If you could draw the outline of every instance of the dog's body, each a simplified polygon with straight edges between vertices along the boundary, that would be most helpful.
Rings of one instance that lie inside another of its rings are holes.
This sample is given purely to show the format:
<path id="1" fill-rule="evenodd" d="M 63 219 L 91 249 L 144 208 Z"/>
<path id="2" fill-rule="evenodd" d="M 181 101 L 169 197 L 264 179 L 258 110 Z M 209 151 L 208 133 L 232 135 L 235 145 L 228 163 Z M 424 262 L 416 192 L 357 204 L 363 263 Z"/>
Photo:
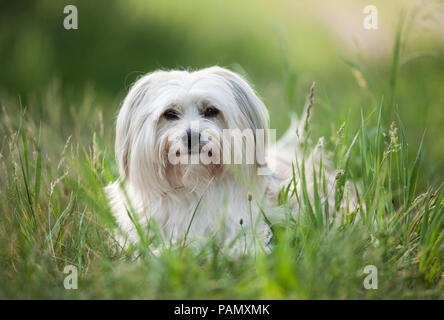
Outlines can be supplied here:
<path id="1" fill-rule="evenodd" d="M 225 147 L 230 141 L 223 134 L 224 130 L 246 130 L 259 131 L 268 129 L 268 110 L 244 79 L 231 71 L 218 67 L 212 67 L 193 72 L 183 71 L 158 71 L 144 76 L 132 87 L 123 104 L 118 117 L 116 132 L 116 153 L 120 174 L 119 180 L 107 187 L 106 191 L 113 212 L 123 232 L 133 242 L 138 241 L 138 233 L 130 216 L 134 214 L 141 226 L 147 226 L 153 217 L 165 238 L 175 244 L 185 238 L 196 239 L 218 236 L 222 245 L 228 245 L 240 235 L 245 235 L 245 241 L 240 241 L 234 246 L 239 248 L 253 239 L 258 239 L 260 244 L 266 245 L 271 233 L 261 214 L 276 205 L 280 189 L 292 179 L 292 164 L 299 153 L 296 131 L 298 125 L 296 121 L 276 145 L 276 154 L 267 156 L 257 151 L 252 162 L 244 161 L 238 164 L 227 164 L 225 160 L 232 160 L 234 151 Z M 244 157 L 251 146 L 261 145 L 267 150 L 267 131 L 261 136 L 243 136 L 242 141 L 246 143 L 241 152 Z M 209 155 L 211 161 L 190 163 L 193 156 Z M 307 178 L 312 177 L 313 152 L 307 163 Z M 334 184 L 334 174 L 329 172 L 326 180 L 331 190 Z M 177 162 L 175 156 L 180 158 L 188 154 L 188 162 Z M 299 178 L 296 189 L 300 189 Z M 331 192 L 325 196 L 331 197 Z"/>

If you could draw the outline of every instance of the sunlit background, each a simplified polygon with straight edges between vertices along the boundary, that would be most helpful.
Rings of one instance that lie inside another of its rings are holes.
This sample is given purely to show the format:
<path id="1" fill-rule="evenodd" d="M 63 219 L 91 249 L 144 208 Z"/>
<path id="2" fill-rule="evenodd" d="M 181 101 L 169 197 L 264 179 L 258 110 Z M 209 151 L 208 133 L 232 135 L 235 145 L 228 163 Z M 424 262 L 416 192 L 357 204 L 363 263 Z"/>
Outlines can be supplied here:
<path id="1" fill-rule="evenodd" d="M 443 298 L 444 269 L 442 184 L 444 172 L 444 0 L 314 0 L 310 1 L 232 0 L 88 0 L 0 1 L 0 298 L 44 298 L 243 299 L 363 299 Z M 273 231 L 273 251 L 268 255 L 234 257 L 221 251 L 212 236 L 199 254 L 182 247 L 164 251 L 158 258 L 150 255 L 150 247 L 161 242 L 147 227 L 145 240 L 127 249 L 118 247 L 114 236 L 115 228 L 103 187 L 117 178 L 118 172 L 113 153 L 115 121 L 121 103 L 132 83 L 143 74 L 158 69 L 197 69 L 218 64 L 246 76 L 270 110 L 271 124 L 279 136 L 286 130 L 292 113 L 302 115 L 311 86 L 315 81 L 314 98 L 310 120 L 311 147 L 323 136 L 334 170 L 340 170 L 333 193 L 340 199 L 345 180 L 354 183 L 364 201 L 359 212 L 323 213 L 332 223 L 324 223 L 320 197 L 314 197 L 315 218 L 310 204 L 297 207 L 295 220 L 281 192 L 277 210 L 288 210 L 287 219 Z M 377 265 L 380 279 L 378 290 L 363 290 L 363 267 L 367 265 Z M 64 290 L 64 270 L 68 264 L 79 269 L 79 290 Z M 65 30 L 63 22 L 65 5 L 75 5 L 78 10 L 78 30 Z M 378 30 L 366 30 L 363 25 L 366 5 L 374 5 L 378 10 Z M 425 132 L 423 149 L 418 147 Z"/>
<path id="2" fill-rule="evenodd" d="M 84 99 L 86 91 L 91 99 L 91 103 L 114 115 L 129 86 L 141 75 L 159 68 L 195 69 L 217 64 L 241 73 L 251 81 L 270 110 L 272 127 L 278 129 L 278 135 L 282 133 L 289 122 L 290 111 L 300 113 L 312 82 L 316 80 L 316 101 L 313 122 L 315 136 L 327 136 L 344 121 L 350 121 L 359 127 L 361 109 L 367 117 L 383 101 L 386 126 L 399 114 L 407 129 L 407 137 L 413 153 L 426 129 L 424 162 L 429 181 L 440 181 L 444 176 L 444 59 L 443 52 L 444 36 L 443 1 L 367 1 L 363 0 L 345 1 L 208 1 L 54 1 L 46 1 L 2 3 L 0 13 L 0 88 L 2 101 L 19 99 L 23 107 L 29 104 L 30 99 L 39 100 L 53 90 L 60 92 L 61 104 L 75 109 L 78 101 Z M 63 7 L 72 3 L 78 7 L 78 30 L 64 30 L 63 25 Z M 377 30 L 367 30 L 363 28 L 364 8 L 368 3 L 378 7 L 379 25 Z M 402 29 L 400 61 L 395 88 L 392 95 L 393 56 L 397 29 L 400 24 Z M 43 106 L 33 114 L 43 121 L 51 111 L 51 106 Z M 67 137 L 71 127 L 63 125 Z M 112 134 L 112 122 L 105 124 Z M 67 120 L 73 116 L 66 113 Z"/>

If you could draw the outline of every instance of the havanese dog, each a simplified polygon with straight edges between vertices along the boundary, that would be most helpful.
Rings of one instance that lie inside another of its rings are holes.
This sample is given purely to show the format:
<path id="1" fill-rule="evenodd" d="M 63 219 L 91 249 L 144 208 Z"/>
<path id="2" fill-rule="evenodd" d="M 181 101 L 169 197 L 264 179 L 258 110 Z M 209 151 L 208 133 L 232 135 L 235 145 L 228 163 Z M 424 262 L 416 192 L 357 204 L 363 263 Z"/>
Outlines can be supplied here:
<path id="1" fill-rule="evenodd" d="M 199 240 L 217 237 L 221 247 L 231 247 L 237 250 L 243 250 L 257 246 L 267 251 L 272 234 L 265 213 L 270 214 L 277 205 L 280 190 L 292 181 L 298 181 L 292 188 L 301 189 L 301 180 L 297 174 L 293 178 L 296 159 L 300 159 L 299 134 L 300 122 L 295 120 L 279 142 L 271 141 L 275 134 L 274 130 L 269 130 L 269 116 L 267 108 L 245 79 L 232 71 L 217 66 L 195 71 L 156 71 L 143 76 L 133 85 L 124 101 L 117 118 L 115 150 L 120 175 L 119 179 L 105 188 L 113 214 L 120 226 L 122 243 L 140 241 L 135 219 L 139 226 L 146 227 L 154 220 L 163 236 L 170 244 L 181 243 L 186 238 L 192 243 L 199 243 Z M 308 190 L 312 190 L 313 165 L 319 156 L 318 146 L 305 158 Z M 329 191 L 323 193 L 323 197 L 332 197 L 336 174 L 330 171 L 325 175 Z M 293 201 L 293 211 L 297 215 L 299 205 Z M 330 206 L 335 201 L 330 199 Z"/>

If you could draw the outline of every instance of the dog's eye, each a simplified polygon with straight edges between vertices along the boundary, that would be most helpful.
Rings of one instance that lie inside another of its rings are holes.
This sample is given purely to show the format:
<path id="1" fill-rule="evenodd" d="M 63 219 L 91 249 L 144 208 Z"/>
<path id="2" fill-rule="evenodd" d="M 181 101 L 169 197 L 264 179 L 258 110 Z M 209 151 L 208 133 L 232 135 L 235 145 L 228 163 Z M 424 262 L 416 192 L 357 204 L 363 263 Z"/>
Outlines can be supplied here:
<path id="1" fill-rule="evenodd" d="M 174 120 L 178 120 L 179 119 L 179 115 L 178 115 L 177 111 L 173 110 L 167 110 L 163 115 L 166 120 L 170 120 L 170 121 Z"/>
<path id="2" fill-rule="evenodd" d="M 204 117 L 206 118 L 210 118 L 215 117 L 219 114 L 219 110 L 213 107 L 209 107 L 208 109 L 207 107 L 203 113 Z"/>

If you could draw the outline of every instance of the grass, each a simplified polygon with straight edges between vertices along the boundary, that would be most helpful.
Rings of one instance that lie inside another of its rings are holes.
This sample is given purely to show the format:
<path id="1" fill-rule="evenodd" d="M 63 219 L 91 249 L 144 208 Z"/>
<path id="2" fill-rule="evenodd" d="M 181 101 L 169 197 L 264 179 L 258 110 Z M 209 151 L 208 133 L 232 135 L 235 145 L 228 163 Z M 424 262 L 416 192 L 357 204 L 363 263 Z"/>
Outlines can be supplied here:
<path id="1" fill-rule="evenodd" d="M 407 139 L 407 130 L 400 115 L 391 118 L 400 90 L 398 86 L 403 27 L 401 22 L 394 46 L 386 103 L 365 68 L 351 61 L 345 61 L 363 80 L 374 102 L 366 112 L 361 111 L 359 125 L 344 118 L 326 141 L 325 156 L 332 159 L 337 172 L 334 196 L 337 209 L 330 213 L 328 201 L 319 194 L 326 189 L 322 158 L 313 172 L 307 172 L 305 165 L 293 167 L 294 179 L 279 195 L 279 207 L 285 217 L 277 221 L 272 212 L 261 211 L 262 215 L 273 230 L 273 247 L 269 254 L 230 256 L 218 249 L 216 237 L 209 239 L 200 250 L 193 249 L 186 245 L 191 241 L 186 234 L 182 243 L 166 249 L 158 256 L 152 254 L 148 245 L 163 242 L 154 223 L 145 228 L 137 226 L 142 242 L 123 251 L 114 239 L 118 233 L 102 188 L 118 176 L 112 148 L 114 115 L 103 106 L 117 102 L 96 99 L 90 91 L 85 92 L 84 100 L 74 106 L 65 104 L 69 100 L 55 83 L 41 99 L 29 98 L 24 106 L 20 100 L 2 97 L 0 126 L 0 298 L 151 299 L 177 298 L 182 299 L 386 299 L 444 299 L 444 195 L 443 184 L 425 185 L 418 183 L 424 170 L 420 163 L 425 156 L 423 146 L 424 137 L 418 139 L 419 147 L 413 155 Z M 297 77 L 282 46 L 286 68 L 284 91 L 288 109 L 292 108 Z M 358 195 L 360 212 L 353 212 L 338 205 L 347 194 L 345 185 L 351 183 Z M 64 290 L 64 267 L 72 264 L 79 269 L 78 290 Z M 364 268 L 369 265 L 378 267 L 378 290 L 364 289 Z M 294 196 L 299 204 L 298 216 L 291 215 L 288 203 Z M 301 194 L 294 192 L 298 172 L 302 182 Z M 316 111 L 312 87 L 307 106 Z M 311 188 L 305 183 L 309 174 L 316 182 Z M 315 130 L 306 121 L 305 132 L 310 133 Z M 308 149 L 314 146 L 308 139 L 304 146 Z M 307 115 L 312 123 L 317 120 Z"/>
<path id="2" fill-rule="evenodd" d="M 399 118 L 386 128 L 382 124 L 383 102 L 368 116 L 362 115 L 361 127 L 354 131 L 347 123 L 340 128 L 331 146 L 339 174 L 334 193 L 337 202 L 346 195 L 343 190 L 347 179 L 358 184 L 361 211 L 359 219 L 354 212 L 339 209 L 328 213 L 328 206 L 318 192 L 326 186 L 322 172 L 306 172 L 304 166 L 296 168 L 302 176 L 303 186 L 301 195 L 295 194 L 290 187 L 282 189 L 279 206 L 287 212 L 285 220 L 274 222 L 269 212 L 263 212 L 274 231 L 272 252 L 267 255 L 232 257 L 220 251 L 215 239 L 209 239 L 203 249 L 197 251 L 182 245 L 165 250 L 157 258 L 148 251 L 148 244 L 160 241 L 154 229 L 140 231 L 144 236 L 142 244 L 125 251 L 119 248 L 114 238 L 115 222 L 111 216 L 102 188 L 116 177 L 117 172 L 111 148 L 112 138 L 104 136 L 101 109 L 83 105 L 78 112 L 89 116 L 78 123 L 93 129 L 90 144 L 78 144 L 71 138 L 64 142 L 49 123 L 35 123 L 27 109 L 10 114 L 11 105 L 3 107 L 1 152 L 0 233 L 0 298 L 7 298 L 237 298 L 305 299 L 312 298 L 443 298 L 443 261 L 444 211 L 442 186 L 416 190 L 416 181 L 421 172 L 422 148 L 413 156 L 408 154 L 404 128 Z M 379 277 L 378 290 L 366 290 L 363 286 L 365 265 L 377 265 Z M 77 266 L 79 273 L 79 290 L 64 290 L 65 265 Z M 299 217 L 290 216 L 287 204 L 289 197 L 297 197 L 300 205 Z M 317 182 L 312 190 L 308 190 L 304 179 L 310 173 Z M 311 202 L 307 195 L 311 192 L 315 195 Z M 83 128 L 76 128 L 76 132 L 88 132 Z M 52 108 L 63 107 L 54 102 Z"/>

